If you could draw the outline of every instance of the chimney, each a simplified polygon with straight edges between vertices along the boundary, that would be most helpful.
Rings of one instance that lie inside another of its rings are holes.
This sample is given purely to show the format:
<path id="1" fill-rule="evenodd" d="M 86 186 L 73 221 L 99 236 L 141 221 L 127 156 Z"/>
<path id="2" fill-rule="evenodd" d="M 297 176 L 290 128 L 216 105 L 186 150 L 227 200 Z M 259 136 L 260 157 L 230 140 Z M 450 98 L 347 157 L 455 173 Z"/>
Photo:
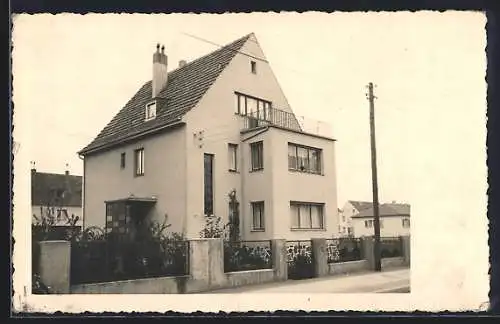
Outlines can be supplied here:
<path id="1" fill-rule="evenodd" d="M 36 173 L 36 163 L 33 161 L 31 161 L 31 172 L 32 174 Z"/>
<path id="2" fill-rule="evenodd" d="M 152 98 L 154 98 L 164 89 L 167 84 L 167 78 L 168 74 L 167 69 L 168 64 L 167 59 L 167 55 L 164 53 L 165 47 L 163 44 L 160 52 L 160 44 L 157 44 L 156 51 L 153 56 L 153 67 L 152 90 Z"/>
<path id="3" fill-rule="evenodd" d="M 179 63 L 179 68 L 180 68 L 184 67 L 187 63 L 185 60 L 180 60 Z"/>
<path id="4" fill-rule="evenodd" d="M 66 164 L 66 168 L 65 175 L 68 176 L 69 175 L 69 171 L 68 168 L 69 166 L 70 165 Z"/>

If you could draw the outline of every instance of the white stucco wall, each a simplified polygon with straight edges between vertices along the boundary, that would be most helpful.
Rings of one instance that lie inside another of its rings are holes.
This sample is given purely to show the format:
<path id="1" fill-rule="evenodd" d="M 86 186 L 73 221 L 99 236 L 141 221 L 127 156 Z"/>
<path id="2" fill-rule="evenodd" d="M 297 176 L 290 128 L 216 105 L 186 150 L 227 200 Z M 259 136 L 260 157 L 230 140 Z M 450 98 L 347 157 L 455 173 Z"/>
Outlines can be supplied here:
<path id="1" fill-rule="evenodd" d="M 168 222 L 172 225 L 169 230 L 182 233 L 184 226 L 183 222 L 186 209 L 186 181 L 185 128 L 181 127 L 155 136 L 146 138 L 127 145 L 94 155 L 85 156 L 85 193 L 84 206 L 85 228 L 92 226 L 105 227 L 105 201 L 129 197 L 132 193 L 135 197 L 156 197 L 158 201 L 152 210 L 149 216 L 159 221 L 163 221 L 164 215 L 168 213 Z M 144 148 L 144 154 L 145 172 L 143 176 L 135 177 L 134 172 L 134 149 Z M 126 165 L 125 169 L 120 169 L 120 156 L 122 152 L 126 152 Z"/>
<path id="2" fill-rule="evenodd" d="M 339 235 L 347 235 L 348 233 L 347 227 L 348 228 L 353 226 L 351 219 L 351 217 L 359 212 L 349 201 L 347 201 L 342 208 L 342 213 L 339 214 L 339 222 L 340 228 Z M 346 228 L 346 232 L 343 231 L 344 228 Z"/>
<path id="3" fill-rule="evenodd" d="M 410 234 L 411 223 L 409 228 L 404 228 L 401 220 L 405 218 L 410 219 L 410 217 L 406 216 L 381 216 L 381 220 L 382 224 L 381 226 L 380 233 L 381 237 L 391 237 L 411 235 Z M 357 237 L 366 236 L 370 236 L 374 235 L 374 227 L 365 228 L 365 220 L 373 220 L 373 218 L 353 218 L 352 223 L 354 227 L 354 235 Z"/>
<path id="4" fill-rule="evenodd" d="M 273 217 L 274 231 L 273 236 L 279 238 L 283 237 L 292 240 L 316 238 L 330 238 L 336 234 L 338 226 L 335 151 L 334 141 L 278 129 L 272 128 L 268 131 L 271 139 L 271 147 L 266 153 L 272 156 L 272 181 Z M 288 166 L 288 142 L 296 144 L 322 149 L 322 165 L 323 175 L 289 171 Z M 324 204 L 324 229 L 320 230 L 291 229 L 290 201 L 298 201 Z"/>
<path id="5" fill-rule="evenodd" d="M 279 85 L 268 63 L 238 53 L 197 105 L 184 118 L 187 124 L 186 128 L 187 166 L 188 173 L 187 190 L 189 194 L 189 201 L 186 214 L 190 235 L 197 236 L 204 223 L 203 208 L 203 153 L 215 154 L 214 169 L 215 182 L 214 187 L 215 196 L 214 207 L 215 215 L 220 216 L 227 222 L 229 211 L 229 200 L 227 195 L 233 187 L 237 192 L 237 198 L 240 203 L 240 217 L 242 224 L 248 224 L 249 215 L 243 216 L 244 212 L 249 209 L 249 201 L 257 196 L 244 197 L 242 172 L 248 172 L 248 165 L 243 163 L 243 157 L 249 149 L 247 143 L 241 143 L 241 136 L 240 132 L 243 126 L 243 118 L 235 114 L 236 97 L 234 91 L 239 92 L 266 100 L 271 101 L 273 106 L 286 111 L 290 111 L 286 98 Z M 239 145 L 239 173 L 228 172 L 228 143 L 234 143 Z M 246 43 L 240 51 L 262 59 L 266 59 L 256 39 L 252 37 Z M 257 62 L 257 74 L 251 73 L 250 62 L 253 60 Z M 256 181 L 260 184 L 245 183 L 245 186 L 261 186 L 261 181 Z M 272 180 L 267 177 L 262 184 L 263 189 L 265 183 Z M 265 176 L 265 174 L 255 175 L 254 179 Z M 202 139 L 198 136 L 202 132 Z M 260 237 L 257 232 L 255 237 Z"/>

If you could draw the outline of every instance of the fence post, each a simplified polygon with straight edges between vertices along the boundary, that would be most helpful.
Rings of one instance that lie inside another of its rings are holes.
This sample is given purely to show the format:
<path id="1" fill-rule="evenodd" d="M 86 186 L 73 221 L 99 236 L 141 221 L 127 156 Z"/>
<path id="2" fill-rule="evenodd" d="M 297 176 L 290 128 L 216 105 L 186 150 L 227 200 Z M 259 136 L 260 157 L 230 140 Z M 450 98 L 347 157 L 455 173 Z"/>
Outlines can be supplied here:
<path id="1" fill-rule="evenodd" d="M 406 266 L 410 266 L 411 254 L 410 249 L 411 251 L 411 239 L 410 241 L 411 236 L 407 235 L 401 237 L 402 241 L 402 255 L 404 259 L 404 265 Z"/>
<path id="2" fill-rule="evenodd" d="M 276 281 L 282 281 L 287 280 L 287 275 L 288 269 L 286 249 L 286 239 L 272 239 L 271 242 L 272 250 L 273 268 L 275 272 L 275 277 Z"/>
<path id="3" fill-rule="evenodd" d="M 215 289 L 221 287 L 224 283 L 226 278 L 224 271 L 224 248 L 223 239 L 217 238 L 213 239 L 208 239 L 209 245 L 209 284 L 211 289 Z"/>
<path id="4" fill-rule="evenodd" d="M 369 270 L 375 271 L 374 245 L 374 238 L 371 236 L 366 236 L 361 238 L 362 248 L 362 255 L 363 259 L 367 260 L 369 265 Z"/>
<path id="5" fill-rule="evenodd" d="M 197 291 L 206 290 L 209 286 L 210 269 L 209 256 L 209 241 L 206 239 L 194 239 L 189 241 L 189 273 L 195 284 L 194 290 L 199 290 Z"/>
<path id="6" fill-rule="evenodd" d="M 327 243 L 325 238 L 312 238 L 311 241 L 313 256 L 315 273 L 315 277 L 322 277 L 328 275 L 329 270 L 328 266 Z"/>
<path id="7" fill-rule="evenodd" d="M 39 263 L 40 279 L 45 285 L 49 287 L 51 293 L 58 294 L 66 294 L 70 293 L 70 271 L 71 249 L 70 241 L 39 241 L 40 253 Z"/>

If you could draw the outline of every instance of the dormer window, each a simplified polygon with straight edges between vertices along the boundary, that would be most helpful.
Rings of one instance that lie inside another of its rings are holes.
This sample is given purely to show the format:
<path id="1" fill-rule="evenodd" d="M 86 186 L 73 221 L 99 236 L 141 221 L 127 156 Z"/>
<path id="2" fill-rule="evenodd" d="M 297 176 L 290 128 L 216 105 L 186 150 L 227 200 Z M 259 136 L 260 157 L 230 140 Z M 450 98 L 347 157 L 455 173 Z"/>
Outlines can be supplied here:
<path id="1" fill-rule="evenodd" d="M 146 115 L 145 119 L 146 121 L 154 119 L 156 116 L 156 101 L 149 103 L 146 106 Z"/>

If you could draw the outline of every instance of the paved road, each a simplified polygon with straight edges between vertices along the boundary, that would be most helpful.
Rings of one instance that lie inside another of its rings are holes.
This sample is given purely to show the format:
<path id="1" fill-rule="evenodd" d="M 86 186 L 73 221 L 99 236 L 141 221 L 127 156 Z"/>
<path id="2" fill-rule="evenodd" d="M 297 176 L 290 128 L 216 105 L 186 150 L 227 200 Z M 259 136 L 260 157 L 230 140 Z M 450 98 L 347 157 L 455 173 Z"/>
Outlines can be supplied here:
<path id="1" fill-rule="evenodd" d="M 289 280 L 285 282 L 274 283 L 218 290 L 207 293 L 272 293 L 410 293 L 410 271 L 408 268 L 400 269 L 388 270 L 379 273 L 369 272 L 347 275 L 331 276 L 331 277 L 300 280 Z"/>

